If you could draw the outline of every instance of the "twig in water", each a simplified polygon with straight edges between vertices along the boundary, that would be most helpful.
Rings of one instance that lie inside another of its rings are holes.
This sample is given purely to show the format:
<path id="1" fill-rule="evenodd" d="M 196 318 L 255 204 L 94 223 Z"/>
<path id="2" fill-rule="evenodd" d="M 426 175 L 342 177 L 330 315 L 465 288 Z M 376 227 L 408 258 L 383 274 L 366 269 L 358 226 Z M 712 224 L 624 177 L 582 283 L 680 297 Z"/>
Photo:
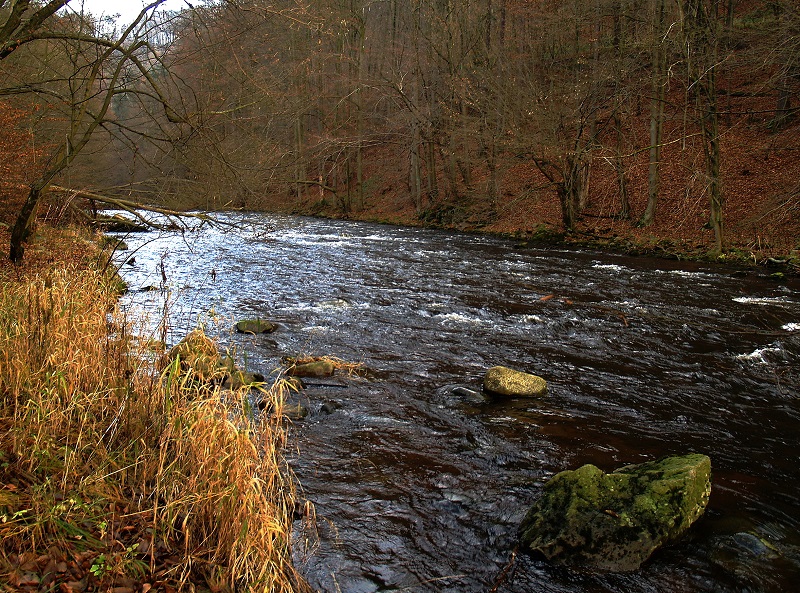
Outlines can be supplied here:
<path id="1" fill-rule="evenodd" d="M 492 589 L 490 589 L 489 593 L 496 593 L 499 589 L 509 578 L 509 574 L 513 575 L 515 567 L 515 563 L 519 548 L 519 546 L 516 546 L 512 551 L 510 559 L 498 576 Z"/>

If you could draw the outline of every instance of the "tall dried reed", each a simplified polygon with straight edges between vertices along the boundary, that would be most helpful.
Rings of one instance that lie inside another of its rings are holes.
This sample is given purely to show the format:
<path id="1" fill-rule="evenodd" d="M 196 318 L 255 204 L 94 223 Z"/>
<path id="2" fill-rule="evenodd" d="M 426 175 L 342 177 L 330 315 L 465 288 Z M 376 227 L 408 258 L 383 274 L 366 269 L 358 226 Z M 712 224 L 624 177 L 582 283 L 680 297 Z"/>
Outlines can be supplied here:
<path id="1" fill-rule="evenodd" d="M 308 589 L 291 564 L 291 525 L 295 502 L 294 480 L 281 454 L 286 437 L 282 411 L 285 390 L 280 382 L 264 394 L 273 400 L 266 414 L 254 415 L 245 391 L 227 392 L 209 383 L 186 380 L 186 371 L 173 364 L 160 374 L 114 308 L 117 298 L 108 275 L 93 267 L 71 266 L 43 271 L 23 281 L 0 283 L 0 580 L 21 586 L 38 580 L 41 586 L 66 590 L 96 590 L 122 584 L 145 590 L 158 586 L 185 590 L 291 592 Z"/>

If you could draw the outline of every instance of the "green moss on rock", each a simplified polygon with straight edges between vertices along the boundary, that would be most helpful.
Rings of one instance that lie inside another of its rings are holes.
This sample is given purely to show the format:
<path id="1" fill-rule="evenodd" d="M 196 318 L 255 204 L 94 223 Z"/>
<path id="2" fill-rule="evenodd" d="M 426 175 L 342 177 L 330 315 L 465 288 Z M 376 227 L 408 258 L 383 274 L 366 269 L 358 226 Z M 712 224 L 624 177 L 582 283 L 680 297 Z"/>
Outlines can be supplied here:
<path id="1" fill-rule="evenodd" d="M 549 559 L 567 565 L 610 571 L 635 571 L 659 546 L 680 536 L 703 514 L 710 494 L 710 460 L 706 455 L 690 454 L 637 465 L 627 466 L 607 474 L 591 464 L 575 470 L 558 473 L 545 485 L 542 497 L 529 511 L 521 524 L 520 539 L 524 549 L 542 554 Z"/>
<path id="2" fill-rule="evenodd" d="M 204 383 L 209 382 L 220 374 L 221 358 L 219 351 L 215 343 L 200 330 L 194 330 L 173 347 L 165 356 L 162 366 L 166 367 L 178 360 L 181 372 L 190 374 L 194 379 Z"/>

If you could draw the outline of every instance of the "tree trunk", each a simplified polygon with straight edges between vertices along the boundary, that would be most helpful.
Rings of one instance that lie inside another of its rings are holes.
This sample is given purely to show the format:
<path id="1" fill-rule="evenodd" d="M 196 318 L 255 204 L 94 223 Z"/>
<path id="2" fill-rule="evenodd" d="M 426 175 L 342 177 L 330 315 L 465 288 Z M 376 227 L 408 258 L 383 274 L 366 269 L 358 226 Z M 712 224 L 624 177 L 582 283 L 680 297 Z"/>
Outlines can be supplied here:
<path id="1" fill-rule="evenodd" d="M 726 28 L 731 29 L 733 25 L 734 19 L 736 0 L 728 0 L 726 14 Z"/>
<path id="2" fill-rule="evenodd" d="M 461 173 L 462 178 L 467 189 L 471 189 L 472 183 L 472 178 L 471 171 L 472 165 L 469 153 L 470 147 L 470 143 L 472 132 L 467 126 L 468 112 L 466 101 L 462 99 L 460 107 L 461 114 L 460 133 L 460 139 L 462 158 L 456 157 L 456 162 Z"/>
<path id="3" fill-rule="evenodd" d="M 583 154 L 569 154 L 566 158 L 565 184 L 566 202 L 567 209 L 564 214 L 565 228 L 570 231 L 574 230 L 581 211 L 581 204 L 584 198 L 586 183 L 588 179 L 589 166 L 588 162 L 584 160 Z"/>
<path id="4" fill-rule="evenodd" d="M 358 197 L 356 205 L 357 210 L 363 209 L 365 203 L 363 170 L 364 132 L 365 125 L 364 120 L 364 100 L 363 91 L 367 65 L 365 39 L 366 37 L 366 24 L 363 19 L 359 19 L 359 26 L 357 31 L 358 39 L 356 60 L 357 60 L 356 102 L 357 116 L 357 152 L 356 156 L 357 194 Z"/>
<path id="5" fill-rule="evenodd" d="M 17 217 L 11 233 L 10 242 L 10 258 L 12 262 L 18 263 L 22 260 L 25 250 L 25 244 L 30 236 L 37 206 L 43 190 L 47 184 L 40 180 L 33 184 L 30 189 L 28 196 Z"/>
<path id="6" fill-rule="evenodd" d="M 433 137 L 433 127 L 429 125 L 429 137 L 425 143 L 426 151 L 427 192 L 431 200 L 435 202 L 438 200 L 439 191 L 438 184 L 438 178 L 436 170 L 436 147 Z"/>
<path id="7" fill-rule="evenodd" d="M 620 207 L 619 218 L 627 220 L 631 215 L 631 209 L 628 192 L 628 183 L 623 158 L 623 134 L 621 122 L 619 116 L 615 113 L 613 118 L 617 144 L 616 153 L 614 160 L 614 166 L 617 176 L 620 199 Z"/>
<path id="8" fill-rule="evenodd" d="M 444 149 L 440 149 L 440 157 L 445 165 L 445 174 L 448 184 L 450 198 L 455 199 L 458 197 L 457 178 L 456 136 L 455 131 L 451 129 L 449 144 L 446 155 Z"/>
<path id="9" fill-rule="evenodd" d="M 295 188 L 295 195 L 298 200 L 302 197 L 303 186 L 301 182 L 305 179 L 303 163 L 303 141 L 302 116 L 299 112 L 296 116 L 294 128 L 295 152 L 294 166 Z"/>
<path id="10" fill-rule="evenodd" d="M 725 249 L 725 237 L 723 227 L 723 218 L 724 196 L 721 184 L 720 172 L 721 164 L 721 155 L 719 138 L 718 117 L 716 106 L 716 100 L 713 104 L 709 104 L 705 134 L 708 148 L 707 159 L 707 165 L 709 174 L 710 208 L 710 223 L 714 232 L 715 244 L 715 251 L 722 254 Z"/>
<path id="11" fill-rule="evenodd" d="M 696 87 L 697 108 L 699 113 L 709 193 L 710 211 L 709 224 L 714 233 L 714 253 L 723 253 L 725 249 L 725 240 L 723 220 L 724 194 L 722 190 L 720 174 L 721 153 L 719 134 L 719 116 L 717 103 L 716 70 L 718 62 L 718 42 L 716 12 L 716 4 L 711 0 L 687 0 L 684 6 L 686 47 L 688 52 L 689 68 L 691 84 Z"/>
<path id="12" fill-rule="evenodd" d="M 415 119 L 412 125 L 411 138 L 411 145 L 409 153 L 409 183 L 416 212 L 419 215 L 422 211 L 422 189 L 420 157 L 421 136 L 419 128 L 420 126 L 419 122 Z"/>
<path id="13" fill-rule="evenodd" d="M 555 175 L 547 173 L 540 167 L 543 173 L 555 184 L 561 208 L 563 229 L 570 232 L 575 230 L 580 210 L 580 198 L 582 191 L 582 183 L 585 173 L 586 164 L 578 154 L 570 153 L 564 157 L 563 163 Z M 554 182 L 559 176 L 561 181 Z"/>
<path id="14" fill-rule="evenodd" d="M 578 216 L 581 174 L 580 169 L 583 164 L 579 156 L 573 153 L 568 153 L 557 165 L 545 158 L 533 158 L 534 163 L 539 171 L 544 175 L 556 190 L 561 210 L 563 228 L 568 232 L 574 231 Z"/>
<path id="15" fill-rule="evenodd" d="M 719 111 L 717 107 L 717 79 L 716 75 L 717 53 L 717 37 L 713 28 L 714 22 L 712 17 L 708 17 L 706 24 L 708 32 L 713 38 L 712 44 L 711 65 L 707 70 L 705 78 L 706 83 L 702 87 L 702 91 L 705 101 L 705 113 L 703 117 L 703 136 L 706 153 L 706 168 L 709 177 L 710 219 L 711 227 L 714 231 L 714 248 L 717 253 L 722 253 L 725 249 L 725 238 L 722 221 L 722 211 L 724 204 L 724 198 L 720 176 L 720 164 L 721 158 L 719 136 Z"/>
<path id="16" fill-rule="evenodd" d="M 646 226 L 652 224 L 654 220 L 659 191 L 660 179 L 659 169 L 663 131 L 664 105 L 666 86 L 666 53 L 662 39 L 665 17 L 665 0 L 656 0 L 655 5 L 653 45 L 652 53 L 653 63 L 653 68 L 651 90 L 649 153 L 648 180 L 648 198 L 645 211 L 639 222 L 640 226 Z"/>
<path id="17" fill-rule="evenodd" d="M 792 108 L 791 103 L 791 79 L 788 70 L 782 74 L 779 81 L 778 95 L 776 105 L 776 110 L 774 119 L 772 123 L 775 130 L 780 130 L 788 123 L 791 117 Z"/>
<path id="18" fill-rule="evenodd" d="M 497 146 L 495 138 L 491 135 L 489 142 L 489 146 L 487 152 L 487 166 L 489 173 L 489 177 L 488 194 L 490 206 L 493 211 L 496 209 L 499 196 L 499 185 L 497 169 Z"/>

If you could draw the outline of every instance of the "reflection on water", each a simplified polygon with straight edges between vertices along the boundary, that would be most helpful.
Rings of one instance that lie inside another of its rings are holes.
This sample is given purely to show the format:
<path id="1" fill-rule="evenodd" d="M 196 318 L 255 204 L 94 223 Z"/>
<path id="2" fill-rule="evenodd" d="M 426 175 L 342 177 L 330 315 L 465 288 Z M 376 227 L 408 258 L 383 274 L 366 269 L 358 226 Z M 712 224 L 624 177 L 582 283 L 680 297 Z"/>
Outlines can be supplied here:
<path id="1" fill-rule="evenodd" d="M 172 316 L 167 339 L 174 341 L 202 322 L 251 368 L 268 374 L 285 354 L 329 354 L 367 365 L 369 378 L 336 379 L 347 387 L 313 386 L 303 395 L 313 414 L 292 429 L 297 448 L 291 459 L 306 498 L 317 507 L 316 535 L 298 530 L 297 560 L 313 586 L 325 592 L 421 591 L 488 592 L 511 557 L 518 523 L 546 479 L 557 472 L 591 462 L 606 470 L 671 454 L 702 451 L 713 458 L 713 492 L 706 516 L 677 544 L 661 551 L 637 573 L 622 575 L 578 575 L 523 556 L 498 591 L 789 591 L 800 574 L 800 498 L 797 492 L 800 365 L 800 284 L 779 284 L 755 275 L 736 279 L 723 269 L 565 250 L 518 250 L 510 243 L 489 237 L 353 223 L 251 215 L 238 217 L 238 231 L 207 230 L 185 236 L 146 234 L 127 237 L 135 261 L 121 270 L 133 290 L 125 303 L 157 321 L 166 306 Z M 545 400 L 488 401 L 479 394 L 482 372 L 498 363 L 536 373 L 549 380 L 549 394 Z M 235 319 L 258 316 L 280 323 L 279 331 L 268 336 L 240 336 L 229 331 Z M 769 543 L 769 553 L 760 553 L 752 537 Z M 342 408 L 320 408 L 331 400 Z M 145 286 L 166 289 L 138 293 Z"/>

